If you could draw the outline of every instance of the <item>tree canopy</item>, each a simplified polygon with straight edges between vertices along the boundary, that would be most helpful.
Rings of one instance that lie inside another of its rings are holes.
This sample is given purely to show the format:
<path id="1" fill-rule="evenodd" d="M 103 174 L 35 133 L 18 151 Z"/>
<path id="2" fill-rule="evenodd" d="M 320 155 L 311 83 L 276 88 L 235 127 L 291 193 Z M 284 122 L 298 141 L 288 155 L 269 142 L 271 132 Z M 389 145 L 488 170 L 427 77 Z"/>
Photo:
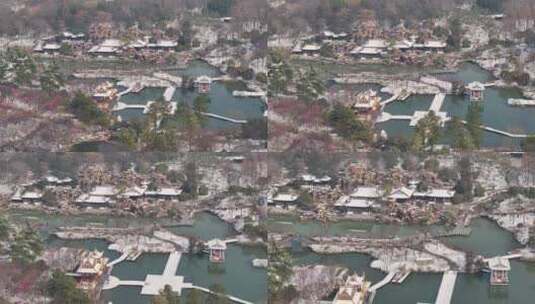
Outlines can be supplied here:
<path id="1" fill-rule="evenodd" d="M 68 276 L 64 273 L 60 271 L 55 271 L 52 275 L 47 284 L 46 289 L 47 293 L 52 299 L 52 304 L 90 304 L 91 302 L 88 296 L 81 290 L 76 287 L 76 283 L 73 278 Z"/>

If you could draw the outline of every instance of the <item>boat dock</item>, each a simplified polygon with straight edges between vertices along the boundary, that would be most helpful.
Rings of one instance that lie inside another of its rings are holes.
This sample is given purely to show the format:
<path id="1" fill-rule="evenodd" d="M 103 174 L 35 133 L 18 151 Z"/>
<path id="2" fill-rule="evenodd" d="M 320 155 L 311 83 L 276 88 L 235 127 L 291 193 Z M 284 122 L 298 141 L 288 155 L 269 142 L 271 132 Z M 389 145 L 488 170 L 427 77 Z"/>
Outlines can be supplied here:
<path id="1" fill-rule="evenodd" d="M 435 303 L 436 304 L 450 304 L 454 289 L 457 275 L 457 271 L 446 271 L 443 275 L 440 287 L 437 296 Z"/>

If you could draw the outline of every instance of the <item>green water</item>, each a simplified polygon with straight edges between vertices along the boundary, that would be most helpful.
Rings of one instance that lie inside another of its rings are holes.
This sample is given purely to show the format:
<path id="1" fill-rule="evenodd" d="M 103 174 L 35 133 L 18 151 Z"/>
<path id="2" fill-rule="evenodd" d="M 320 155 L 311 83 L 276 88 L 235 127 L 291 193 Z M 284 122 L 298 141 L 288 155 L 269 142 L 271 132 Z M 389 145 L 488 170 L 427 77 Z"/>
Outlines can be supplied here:
<path id="1" fill-rule="evenodd" d="M 472 233 L 466 237 L 452 237 L 442 238 L 445 242 L 453 247 L 468 251 L 472 251 L 476 254 L 482 255 L 488 257 L 506 254 L 513 249 L 521 247 L 521 246 L 514 238 L 512 233 L 502 229 L 493 221 L 482 218 L 476 218 L 471 223 Z"/>
<path id="2" fill-rule="evenodd" d="M 264 247 L 244 247 L 230 244 L 225 255 L 225 263 L 220 265 L 220 271 L 214 272 L 210 270 L 207 255 L 199 255 L 183 254 L 176 274 L 184 277 L 185 282 L 190 282 L 198 286 L 209 288 L 214 284 L 221 284 L 228 294 L 257 303 L 265 303 L 267 298 L 267 278 L 265 269 L 254 268 L 251 261 L 255 258 L 266 258 L 267 253 Z M 168 254 L 143 254 L 135 261 L 125 261 L 114 266 L 111 274 L 123 280 L 144 280 L 147 274 L 161 274 L 164 270 Z M 150 297 L 140 296 L 140 287 L 119 287 L 111 290 L 103 291 L 102 298 L 105 302 L 141 304 L 150 303 Z"/>
<path id="3" fill-rule="evenodd" d="M 194 237 L 207 241 L 214 238 L 225 239 L 229 238 L 236 233 L 231 226 L 224 222 L 216 216 L 212 214 L 205 212 L 195 214 L 193 225 L 189 226 L 177 226 L 169 227 L 168 230 L 178 235 Z"/>
<path id="4" fill-rule="evenodd" d="M 394 113 L 397 115 L 412 115 L 416 111 L 427 111 L 429 108 L 434 97 L 433 95 L 412 95 L 404 101 L 398 102 L 393 102 L 385 106 L 384 111 L 390 113 Z"/>
<path id="5" fill-rule="evenodd" d="M 509 274 L 510 285 L 506 287 L 490 288 L 488 282 L 489 278 L 489 274 L 485 273 L 473 275 L 460 274 L 457 278 L 456 284 L 453 295 L 452 303 L 496 304 L 513 304 L 534 303 L 535 295 L 535 263 L 524 263 L 512 260 L 511 263 L 511 270 Z"/>
<path id="6" fill-rule="evenodd" d="M 262 118 L 265 110 L 265 105 L 259 98 L 235 97 L 232 94 L 233 88 L 220 82 L 216 82 L 211 84 L 211 89 L 208 95 L 212 101 L 208 107 L 208 112 L 224 116 L 242 120 L 246 120 Z M 187 69 L 173 70 L 166 72 L 178 76 L 187 76 L 193 78 L 203 75 L 215 77 L 222 74 L 215 68 L 202 61 L 192 61 Z M 128 93 L 121 97 L 120 101 L 129 104 L 146 104 L 148 101 L 155 100 L 162 97 L 166 88 L 146 88 L 138 93 Z M 180 103 L 187 103 L 192 105 L 195 98 L 199 95 L 196 91 L 182 90 L 178 88 L 171 100 Z M 206 127 L 210 129 L 221 129 L 236 128 L 240 126 L 230 122 L 212 118 L 207 118 L 207 122 Z M 143 110 L 139 109 L 127 109 L 115 112 L 124 120 L 143 117 Z M 237 85 L 243 89 L 245 84 L 239 82 Z"/>
<path id="7" fill-rule="evenodd" d="M 269 230 L 273 232 L 281 232 L 290 233 L 303 236 L 310 236 L 327 235 L 334 236 L 351 234 L 361 236 L 378 238 L 397 237 L 406 237 L 424 231 L 434 231 L 443 230 L 446 228 L 439 226 L 401 225 L 397 224 L 379 224 L 372 221 L 359 221 L 343 220 L 330 223 L 325 227 L 320 223 L 316 221 L 297 221 L 293 216 L 271 216 L 267 221 Z"/>
<path id="8" fill-rule="evenodd" d="M 187 282 L 193 282 L 197 285 L 208 288 L 212 285 L 217 283 L 223 285 L 227 293 L 256 303 L 262 303 L 266 302 L 267 296 L 267 275 L 265 269 L 256 268 L 252 266 L 252 258 L 267 258 L 267 253 L 264 247 L 247 247 L 234 245 L 230 245 L 225 254 L 225 263 L 220 266 L 225 270 L 221 272 L 211 273 L 208 269 L 210 263 L 207 256 L 188 255 L 184 256 L 176 273 L 184 276 Z"/>
<path id="9" fill-rule="evenodd" d="M 162 97 L 165 90 L 165 88 L 147 87 L 140 91 L 141 92 L 135 93 L 131 92 L 121 96 L 120 101 L 126 104 L 145 104 L 147 101 L 156 100 L 161 97 Z"/>

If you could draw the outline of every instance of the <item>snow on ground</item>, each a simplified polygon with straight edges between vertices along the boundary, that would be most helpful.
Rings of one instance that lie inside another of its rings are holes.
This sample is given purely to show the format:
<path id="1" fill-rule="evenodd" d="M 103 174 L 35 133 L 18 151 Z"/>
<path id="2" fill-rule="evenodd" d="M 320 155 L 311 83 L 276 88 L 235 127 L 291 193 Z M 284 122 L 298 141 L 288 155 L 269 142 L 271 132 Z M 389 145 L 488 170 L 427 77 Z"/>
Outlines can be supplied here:
<path id="1" fill-rule="evenodd" d="M 398 248 L 388 249 L 386 250 L 377 248 L 371 250 L 376 252 L 378 260 L 372 262 L 371 267 L 379 269 L 385 272 L 387 272 L 398 269 L 403 269 L 407 271 L 420 272 L 443 272 L 449 270 L 450 268 L 448 261 L 442 258 L 437 257 L 425 252 L 420 251 L 408 248 Z"/>
<path id="2" fill-rule="evenodd" d="M 506 178 L 506 174 L 502 171 L 504 171 L 502 167 L 498 165 L 493 165 L 487 162 L 481 163 L 475 163 L 474 167 L 479 173 L 476 179 L 476 181 L 482 185 L 486 189 L 491 189 L 496 190 L 508 188 L 508 184 Z"/>
<path id="3" fill-rule="evenodd" d="M 308 266 L 293 267 L 294 272 L 291 283 L 303 298 L 312 301 L 316 301 L 326 296 L 337 287 L 338 283 L 342 283 L 343 276 L 347 273 L 347 269 L 334 266 L 314 265 Z"/>
<path id="4" fill-rule="evenodd" d="M 465 269 L 466 265 L 466 253 L 452 249 L 437 241 L 433 241 L 425 244 L 424 247 L 426 250 L 435 255 L 440 256 L 451 261 L 461 270 Z"/>
<path id="5" fill-rule="evenodd" d="M 514 233 L 515 237 L 521 244 L 525 245 L 529 240 L 529 227 L 535 226 L 535 213 L 524 213 L 520 214 L 493 215 L 489 216 L 496 221 L 498 225 L 505 229 Z"/>

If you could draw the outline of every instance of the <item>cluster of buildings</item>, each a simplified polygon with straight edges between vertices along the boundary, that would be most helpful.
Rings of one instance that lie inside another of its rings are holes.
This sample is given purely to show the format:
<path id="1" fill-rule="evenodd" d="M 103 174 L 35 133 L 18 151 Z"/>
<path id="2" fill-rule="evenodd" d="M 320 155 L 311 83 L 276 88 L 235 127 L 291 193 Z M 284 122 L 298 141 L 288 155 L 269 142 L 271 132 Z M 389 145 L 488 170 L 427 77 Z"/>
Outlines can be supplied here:
<path id="1" fill-rule="evenodd" d="M 365 212 L 369 211 L 381 201 L 389 201 L 399 203 L 405 203 L 411 201 L 419 201 L 431 203 L 450 203 L 455 194 L 455 190 L 443 189 L 428 189 L 424 191 L 418 191 L 415 182 L 407 187 L 404 186 L 394 189 L 388 193 L 376 186 L 368 187 L 367 186 L 359 187 L 351 194 L 342 196 L 336 201 L 335 206 L 339 211 L 347 213 Z"/>
<path id="2" fill-rule="evenodd" d="M 47 37 L 38 41 L 34 48 L 34 52 L 54 55 L 61 53 L 62 46 L 67 45 L 75 49 L 86 52 L 91 55 L 105 57 L 118 55 L 125 51 L 152 51 L 156 52 L 165 51 L 174 51 L 178 46 L 177 40 L 159 39 L 155 39 L 147 35 L 142 39 L 127 43 L 119 39 L 111 39 L 113 38 L 103 39 L 99 44 L 94 44 L 88 41 L 84 33 L 74 34 L 69 32 L 65 32 L 59 35 Z"/>
<path id="3" fill-rule="evenodd" d="M 456 191 L 444 188 L 435 188 L 419 187 L 420 182 L 416 181 L 410 181 L 408 185 L 395 188 L 388 191 L 378 186 L 358 186 L 349 194 L 344 194 L 340 195 L 337 186 L 333 184 L 333 180 L 330 176 L 318 177 L 312 175 L 306 174 L 299 179 L 300 191 L 308 191 L 322 196 L 321 201 L 328 201 L 334 197 L 333 208 L 339 212 L 345 214 L 349 214 L 369 212 L 376 208 L 380 208 L 383 202 L 405 203 L 412 202 L 439 203 L 451 203 Z M 301 201 L 300 192 L 292 190 L 278 190 L 267 196 L 267 204 L 278 208 L 292 210 L 297 208 Z"/>
<path id="4" fill-rule="evenodd" d="M 120 190 L 114 186 L 108 185 L 97 186 L 90 191 L 91 192 L 81 194 L 75 201 L 76 205 L 83 208 L 106 208 L 111 207 L 116 203 L 117 199 L 122 199 L 139 200 L 146 199 L 169 200 L 178 200 L 183 190 L 172 187 L 166 187 L 150 189 L 147 183 L 144 183 L 141 187 L 135 186 Z"/>
<path id="5" fill-rule="evenodd" d="M 367 58 L 372 57 L 372 58 L 385 56 L 388 52 L 392 51 L 407 52 L 411 51 L 430 52 L 444 52 L 447 46 L 447 43 L 439 40 L 429 40 L 422 43 L 418 43 L 414 40 L 416 39 L 399 41 L 392 43 L 382 39 L 371 39 L 362 45 L 358 46 L 351 50 L 350 54 L 354 56 Z"/>
<path id="6" fill-rule="evenodd" d="M 152 199 L 153 200 L 163 200 L 167 201 L 178 200 L 183 191 L 177 187 L 155 187 L 146 182 L 139 186 L 134 186 L 121 189 L 112 185 L 103 185 L 95 186 L 89 191 L 76 195 L 79 191 L 71 178 L 60 179 L 53 176 L 48 176 L 42 180 L 34 183 L 24 184 L 16 188 L 10 199 L 13 204 L 40 205 L 45 203 L 45 193 L 48 191 L 58 191 L 65 188 L 72 198 L 72 202 L 79 208 L 108 208 L 112 207 L 120 200 L 127 200 L 136 201 Z"/>
<path id="7" fill-rule="evenodd" d="M 113 56 L 117 55 L 126 50 L 145 51 L 174 51 L 178 45 L 178 41 L 168 40 L 155 40 L 149 37 L 145 37 L 145 38 L 141 40 L 137 40 L 131 43 L 125 43 L 120 40 L 116 39 L 107 39 L 99 44 L 92 47 L 88 50 L 88 53 L 93 55 L 100 56 Z"/>
<path id="8" fill-rule="evenodd" d="M 27 183 L 20 185 L 20 187 L 17 187 L 11 197 L 11 202 L 15 203 L 24 204 L 30 204 L 39 205 L 44 202 L 44 194 L 47 189 L 53 189 L 57 187 L 69 187 L 73 185 L 74 181 L 73 179 L 68 177 L 64 178 L 59 178 L 53 175 L 49 175 L 38 181 Z"/>
<path id="9" fill-rule="evenodd" d="M 86 35 L 82 33 L 72 33 L 67 31 L 57 35 L 46 37 L 37 42 L 34 48 L 34 52 L 51 54 L 55 54 L 60 53 L 63 44 L 67 44 L 72 47 L 82 46 L 85 42 L 86 38 Z"/>
<path id="10" fill-rule="evenodd" d="M 346 41 L 346 46 L 340 47 L 340 49 L 344 50 L 344 55 L 350 55 L 356 58 L 366 59 L 375 58 L 381 58 L 392 52 L 405 53 L 440 53 L 445 51 L 447 47 L 447 43 L 445 41 L 437 40 L 428 40 L 421 42 L 416 42 L 416 36 L 411 39 L 396 41 L 390 41 L 383 39 L 370 39 L 363 43 L 356 46 L 352 43 Z M 291 50 L 293 54 L 312 56 L 319 56 L 323 46 L 327 44 L 333 43 L 333 39 L 336 39 L 335 43 L 341 44 L 339 40 L 346 40 L 349 36 L 345 34 L 333 34 L 328 37 L 335 37 L 320 43 L 306 43 L 298 42 Z"/>

